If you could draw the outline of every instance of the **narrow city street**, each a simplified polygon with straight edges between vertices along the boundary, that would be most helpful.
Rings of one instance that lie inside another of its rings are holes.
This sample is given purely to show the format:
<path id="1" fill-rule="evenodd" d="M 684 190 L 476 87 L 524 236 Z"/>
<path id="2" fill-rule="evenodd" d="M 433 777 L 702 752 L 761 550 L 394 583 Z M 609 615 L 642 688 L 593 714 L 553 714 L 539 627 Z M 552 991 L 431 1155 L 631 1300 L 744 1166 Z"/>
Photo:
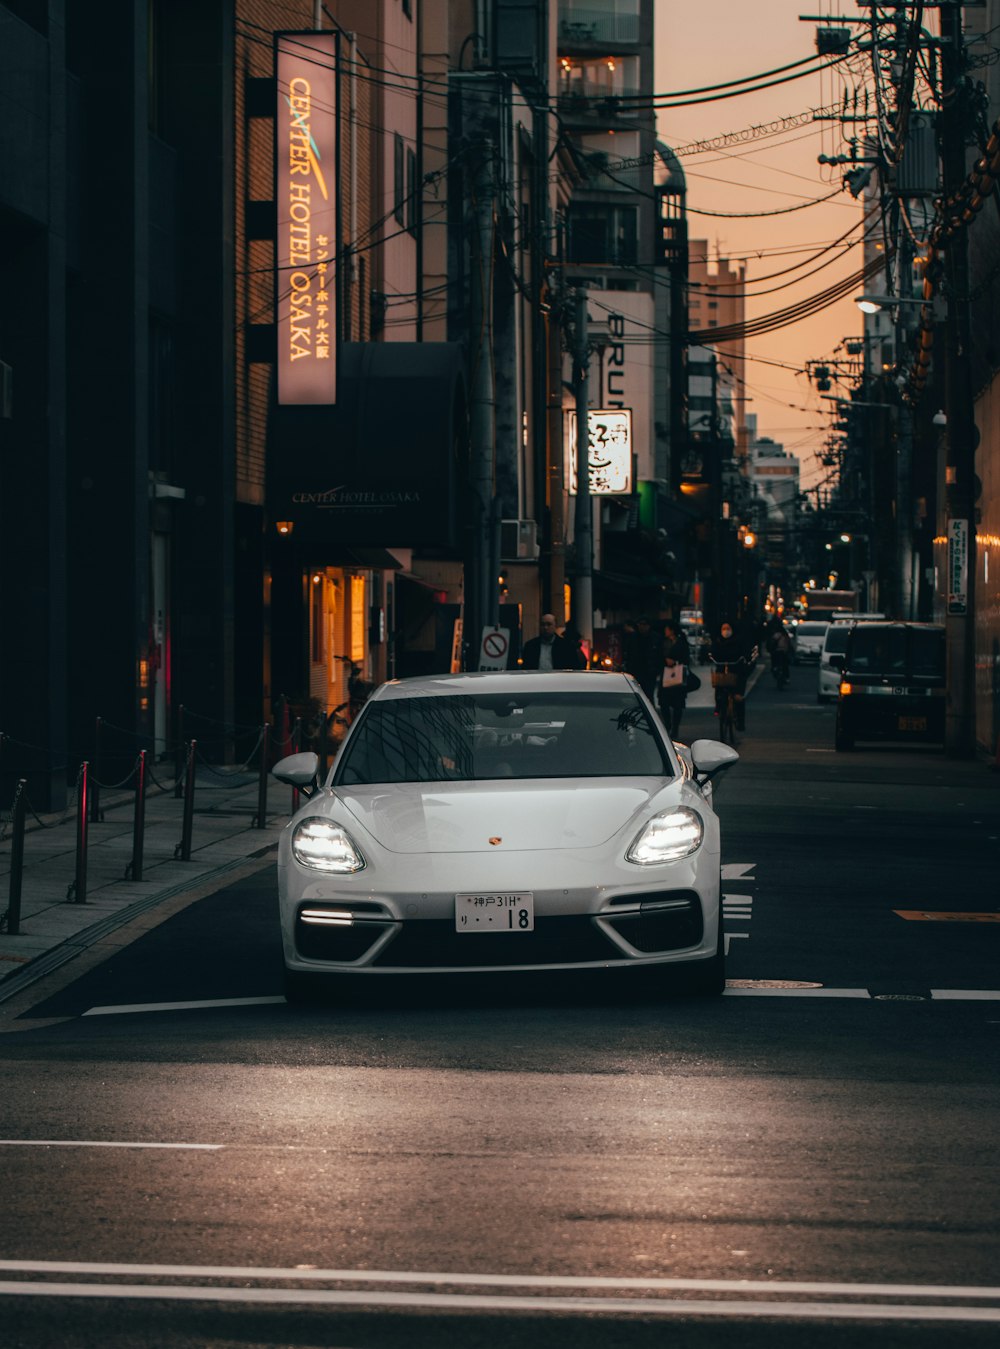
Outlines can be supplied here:
<path id="1" fill-rule="evenodd" d="M 833 710 L 815 703 L 815 669 L 796 668 L 780 694 L 764 670 L 751 695 L 741 761 L 719 783 L 729 984 L 722 999 L 699 1000 L 640 979 L 508 980 L 346 988 L 326 1005 L 294 1010 L 283 1003 L 272 869 L 194 903 L 151 932 L 123 932 L 119 953 L 82 975 L 66 965 L 58 989 L 22 993 L 3 1021 L 0 1137 L 6 1186 L 0 1221 L 0 1325 L 10 1346 L 393 1345 L 716 1345 L 925 1346 L 993 1344 L 1000 1307 L 995 1120 L 1000 1097 L 1000 942 L 995 883 L 1000 827 L 1000 781 L 987 766 L 899 748 L 833 753 Z M 689 710 L 684 738 L 714 733 L 711 711 Z"/>

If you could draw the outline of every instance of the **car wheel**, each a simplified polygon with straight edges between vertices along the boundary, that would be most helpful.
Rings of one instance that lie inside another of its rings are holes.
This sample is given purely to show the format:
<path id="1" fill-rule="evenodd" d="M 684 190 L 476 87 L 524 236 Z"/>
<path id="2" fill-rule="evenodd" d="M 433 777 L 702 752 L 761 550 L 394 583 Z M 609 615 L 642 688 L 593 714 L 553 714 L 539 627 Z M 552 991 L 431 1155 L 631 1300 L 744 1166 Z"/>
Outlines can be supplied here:
<path id="1" fill-rule="evenodd" d="M 289 1005 L 304 1005 L 317 1004 L 330 996 L 331 988 L 329 977 L 290 969 L 286 967 L 284 971 L 284 996 Z"/>
<path id="2" fill-rule="evenodd" d="M 848 752 L 853 751 L 855 744 L 853 737 L 848 734 L 842 727 L 838 721 L 835 732 L 835 750 L 838 752 Z"/>
<path id="3" fill-rule="evenodd" d="M 725 945 L 721 911 L 720 907 L 717 944 L 715 955 L 706 961 L 700 961 L 690 966 L 688 976 L 688 989 L 697 996 L 720 996 L 726 988 L 725 961 Z"/>

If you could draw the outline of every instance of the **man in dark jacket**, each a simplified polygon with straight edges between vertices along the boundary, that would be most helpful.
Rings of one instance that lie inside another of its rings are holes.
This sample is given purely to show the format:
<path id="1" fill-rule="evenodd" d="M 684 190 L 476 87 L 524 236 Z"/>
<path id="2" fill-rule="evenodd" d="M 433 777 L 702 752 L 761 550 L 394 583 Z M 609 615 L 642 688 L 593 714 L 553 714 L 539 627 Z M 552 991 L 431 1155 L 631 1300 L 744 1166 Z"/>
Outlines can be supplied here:
<path id="1" fill-rule="evenodd" d="M 636 679 L 648 697 L 655 701 L 663 669 L 663 636 L 653 629 L 650 619 L 643 615 L 636 619 L 635 631 L 626 638 L 624 650 L 624 669 Z"/>
<path id="2" fill-rule="evenodd" d="M 583 669 L 586 662 L 578 645 L 557 633 L 555 615 L 545 613 L 540 620 L 541 631 L 540 635 L 526 642 L 522 653 L 522 663 L 524 669 L 545 670 Z"/>

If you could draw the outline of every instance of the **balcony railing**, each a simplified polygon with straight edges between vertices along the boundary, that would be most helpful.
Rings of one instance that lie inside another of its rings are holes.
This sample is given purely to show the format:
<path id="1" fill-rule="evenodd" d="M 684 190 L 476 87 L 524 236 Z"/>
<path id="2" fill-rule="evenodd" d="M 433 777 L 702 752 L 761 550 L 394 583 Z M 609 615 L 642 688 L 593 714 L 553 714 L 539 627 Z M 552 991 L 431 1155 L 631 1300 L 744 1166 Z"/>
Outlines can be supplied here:
<path id="1" fill-rule="evenodd" d="M 624 88 L 612 92 L 606 87 L 598 84 L 584 83 L 560 90 L 558 98 L 559 108 L 565 115 L 592 118 L 602 121 L 635 118 L 632 103 L 620 101 L 636 99 L 639 93 L 637 88 Z"/>
<path id="2" fill-rule="evenodd" d="M 637 13 L 618 13 L 612 7 L 585 9 L 574 5 L 571 9 L 560 6 L 558 29 L 558 42 L 572 47 L 608 44 L 633 44 L 639 42 L 639 18 Z"/>

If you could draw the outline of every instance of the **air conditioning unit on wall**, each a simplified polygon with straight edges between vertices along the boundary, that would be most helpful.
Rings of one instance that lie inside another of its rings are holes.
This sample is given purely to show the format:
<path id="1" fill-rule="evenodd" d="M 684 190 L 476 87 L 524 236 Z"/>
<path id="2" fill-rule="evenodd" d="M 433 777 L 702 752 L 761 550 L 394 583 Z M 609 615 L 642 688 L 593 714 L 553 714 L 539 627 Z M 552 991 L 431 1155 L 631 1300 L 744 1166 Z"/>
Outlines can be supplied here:
<path id="1" fill-rule="evenodd" d="M 533 520 L 506 519 L 501 521 L 500 554 L 501 560 L 505 561 L 538 559 L 540 552 L 537 536 L 537 523 Z"/>

